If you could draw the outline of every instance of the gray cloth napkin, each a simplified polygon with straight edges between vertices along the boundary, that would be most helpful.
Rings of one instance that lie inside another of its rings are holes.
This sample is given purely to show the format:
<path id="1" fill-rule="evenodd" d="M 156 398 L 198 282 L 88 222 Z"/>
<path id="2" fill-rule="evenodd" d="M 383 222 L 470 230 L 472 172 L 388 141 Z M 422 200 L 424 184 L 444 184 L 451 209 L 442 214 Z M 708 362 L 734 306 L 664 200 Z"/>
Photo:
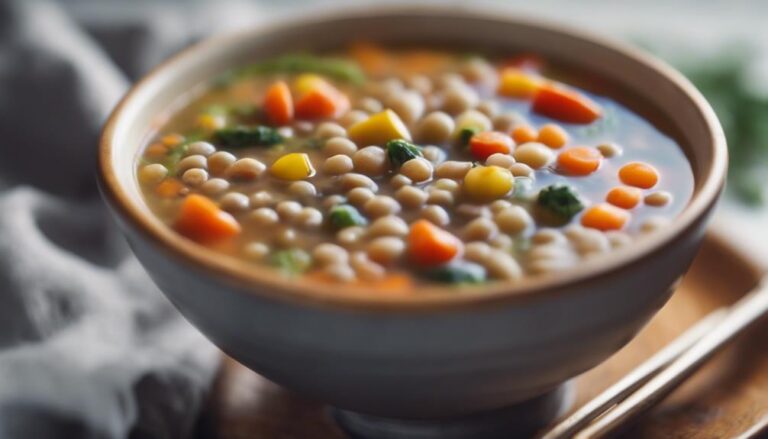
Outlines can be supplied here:
<path id="1" fill-rule="evenodd" d="M 132 16 L 98 13 L 99 20 L 76 22 L 56 4 L 38 0 L 0 0 L 0 438 L 176 438 L 189 436 L 219 362 L 219 351 L 177 313 L 140 267 L 111 222 L 97 194 L 94 173 L 98 133 L 107 114 L 127 88 L 130 81 L 171 52 L 188 43 L 199 30 L 189 26 L 189 12 Z"/>

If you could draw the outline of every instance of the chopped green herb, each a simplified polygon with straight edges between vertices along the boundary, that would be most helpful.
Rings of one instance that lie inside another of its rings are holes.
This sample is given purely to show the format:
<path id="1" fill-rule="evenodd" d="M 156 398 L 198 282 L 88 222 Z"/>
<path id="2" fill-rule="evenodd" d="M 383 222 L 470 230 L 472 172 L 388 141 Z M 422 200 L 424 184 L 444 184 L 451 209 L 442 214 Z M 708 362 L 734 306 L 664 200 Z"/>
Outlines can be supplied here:
<path id="1" fill-rule="evenodd" d="M 293 74 L 308 73 L 315 73 L 339 80 L 360 84 L 365 80 L 365 75 L 357 64 L 349 60 L 337 58 L 321 57 L 308 54 L 288 54 L 245 66 L 234 74 L 239 75 L 259 75 L 283 73 Z"/>
<path id="2" fill-rule="evenodd" d="M 226 147 L 267 146 L 278 144 L 282 142 L 283 138 L 276 129 L 265 126 L 238 126 L 236 127 L 226 128 L 220 129 L 215 131 L 214 136 L 216 140 Z"/>
<path id="3" fill-rule="evenodd" d="M 183 158 L 187 151 L 190 144 L 205 139 L 205 135 L 201 132 L 197 131 L 186 135 L 183 142 L 169 150 L 167 154 L 161 162 L 169 171 L 169 175 L 175 175 L 176 173 L 178 162 Z"/>
<path id="4" fill-rule="evenodd" d="M 480 131 L 476 128 L 464 128 L 459 131 L 458 139 L 460 147 L 466 147 L 469 143 L 472 137 Z"/>
<path id="5" fill-rule="evenodd" d="M 410 160 L 418 157 L 422 157 L 423 155 L 420 147 L 401 139 L 397 139 L 395 140 L 390 140 L 386 145 L 387 154 L 390 162 L 394 165 L 398 167 Z"/>
<path id="6" fill-rule="evenodd" d="M 269 264 L 277 268 L 285 274 L 291 276 L 303 273 L 305 271 L 311 266 L 311 257 L 306 251 L 299 249 L 289 249 L 287 250 L 281 250 L 274 253 L 269 256 L 268 261 Z"/>
<path id="7" fill-rule="evenodd" d="M 330 211 L 329 219 L 334 228 L 340 229 L 352 226 L 362 226 L 367 224 L 366 218 L 360 214 L 356 208 L 347 204 L 342 204 L 334 206 Z"/>
<path id="8" fill-rule="evenodd" d="M 569 220 L 585 207 L 574 190 L 570 186 L 554 184 L 543 188 L 539 193 L 537 200 L 538 205 L 560 219 L 565 220 Z"/>
<path id="9" fill-rule="evenodd" d="M 431 270 L 425 273 L 426 277 L 437 282 L 453 284 L 472 284 L 481 283 L 486 280 L 486 271 L 482 266 L 469 262 L 454 262 Z"/>

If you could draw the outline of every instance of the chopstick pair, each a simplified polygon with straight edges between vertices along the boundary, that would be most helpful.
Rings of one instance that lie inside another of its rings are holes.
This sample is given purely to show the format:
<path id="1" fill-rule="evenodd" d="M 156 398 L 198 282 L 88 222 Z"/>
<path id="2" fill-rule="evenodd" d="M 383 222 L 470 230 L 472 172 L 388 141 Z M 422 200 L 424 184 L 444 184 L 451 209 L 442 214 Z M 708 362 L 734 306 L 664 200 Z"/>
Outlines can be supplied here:
<path id="1" fill-rule="evenodd" d="M 570 415 L 539 435 L 539 439 L 555 439 L 574 438 L 581 439 L 602 437 L 617 430 L 660 401 L 692 374 L 717 351 L 752 324 L 768 313 L 768 275 L 753 290 L 733 305 L 713 311 L 620 380 Z"/>

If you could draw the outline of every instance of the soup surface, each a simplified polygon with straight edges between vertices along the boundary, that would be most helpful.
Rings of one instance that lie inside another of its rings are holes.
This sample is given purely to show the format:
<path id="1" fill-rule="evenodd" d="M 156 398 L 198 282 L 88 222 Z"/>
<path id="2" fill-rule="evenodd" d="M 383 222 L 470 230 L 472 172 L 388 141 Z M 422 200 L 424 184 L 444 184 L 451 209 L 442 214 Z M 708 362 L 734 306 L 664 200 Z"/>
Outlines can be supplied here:
<path id="1" fill-rule="evenodd" d="M 280 273 L 317 282 L 348 283 L 372 294 L 418 294 L 418 283 L 469 284 L 497 281 L 515 282 L 525 277 L 578 268 L 580 262 L 628 245 L 670 221 L 683 209 L 693 192 L 693 174 L 684 154 L 676 142 L 616 100 L 564 84 L 562 74 L 535 56 L 483 56 L 428 49 L 391 49 L 360 42 L 339 53 L 328 55 L 288 54 L 234 70 L 183 97 L 150 135 L 137 166 L 137 176 L 148 206 L 163 221 L 179 233 L 215 251 L 273 268 Z"/>

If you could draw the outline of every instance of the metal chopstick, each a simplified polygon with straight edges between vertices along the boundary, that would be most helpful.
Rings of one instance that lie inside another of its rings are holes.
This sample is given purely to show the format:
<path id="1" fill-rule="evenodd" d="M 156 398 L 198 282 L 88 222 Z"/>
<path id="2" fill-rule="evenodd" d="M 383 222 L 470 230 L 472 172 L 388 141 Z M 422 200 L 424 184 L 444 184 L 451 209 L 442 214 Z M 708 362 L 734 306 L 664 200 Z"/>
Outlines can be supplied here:
<path id="1" fill-rule="evenodd" d="M 768 313 L 768 276 L 765 276 L 757 287 L 732 306 L 726 316 L 707 334 L 697 341 L 688 349 L 639 389 L 575 435 L 576 439 L 602 437 L 618 429 L 659 402 L 716 352 L 751 325 Z"/>
<path id="2" fill-rule="evenodd" d="M 579 430 L 624 398 L 636 390 L 649 380 L 662 369 L 678 357 L 719 323 L 728 312 L 724 307 L 709 314 L 647 360 L 638 366 L 620 380 L 605 390 L 564 419 L 559 422 L 540 435 L 540 439 L 556 439 L 572 437 Z"/>

